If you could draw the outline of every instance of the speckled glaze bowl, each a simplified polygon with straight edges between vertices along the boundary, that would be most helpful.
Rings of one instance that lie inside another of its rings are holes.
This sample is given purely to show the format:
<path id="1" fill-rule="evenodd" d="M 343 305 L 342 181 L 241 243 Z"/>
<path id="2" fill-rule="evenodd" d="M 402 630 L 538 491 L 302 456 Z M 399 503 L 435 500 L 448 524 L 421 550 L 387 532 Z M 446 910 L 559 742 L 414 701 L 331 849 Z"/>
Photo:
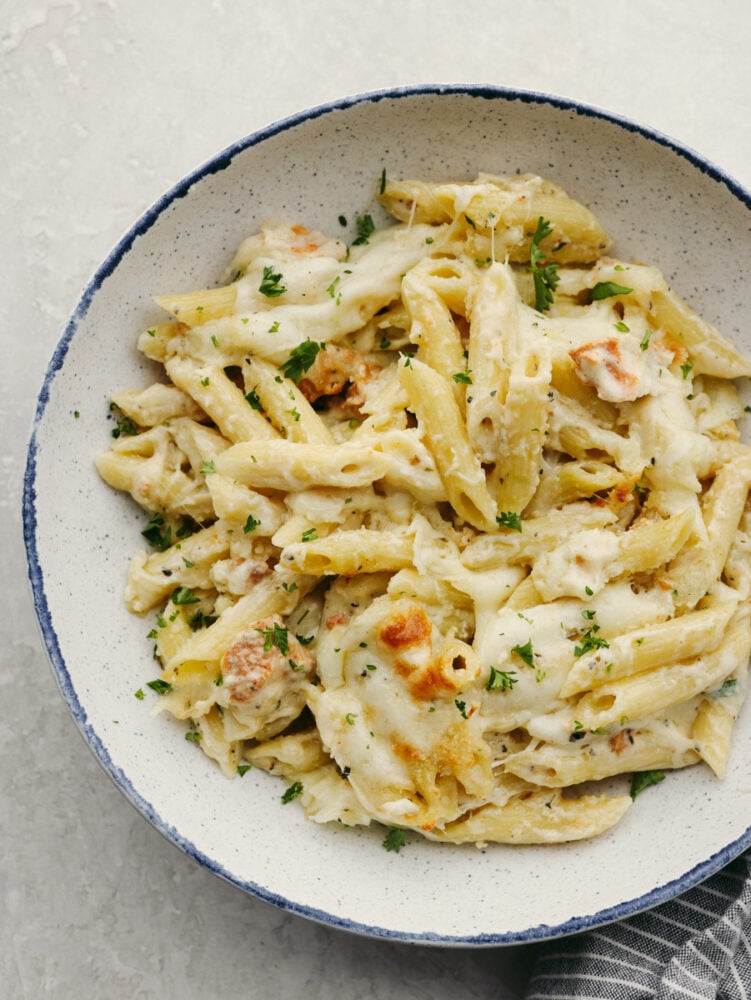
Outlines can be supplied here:
<path id="1" fill-rule="evenodd" d="M 593 209 L 614 239 L 614 253 L 655 263 L 679 292 L 727 334 L 748 347 L 746 275 L 751 271 L 751 202 L 749 194 L 698 155 L 641 126 L 568 101 L 542 95 L 471 86 L 424 87 L 352 97 L 287 119 L 226 149 L 166 193 L 127 233 L 92 278 L 53 355 L 41 393 L 28 453 L 24 502 L 25 536 L 35 606 L 56 679 L 75 721 L 105 770 L 142 814 L 190 857 L 243 890 L 291 911 L 349 931 L 404 941 L 484 945 L 535 941 L 606 923 L 667 900 L 714 872 L 751 843 L 751 718 L 747 712 L 738 725 L 729 776 L 720 783 L 702 766 L 678 773 L 641 798 L 616 828 L 592 842 L 548 847 L 452 847 L 411 839 L 398 855 L 382 849 L 383 830 L 322 827 L 304 819 L 300 808 L 281 805 L 278 781 L 254 770 L 231 782 L 163 716 L 155 717 L 133 692 L 154 673 L 147 623 L 125 611 L 123 589 L 129 555 L 142 544 L 143 513 L 99 481 L 92 458 L 108 445 L 107 405 L 113 390 L 148 384 L 152 374 L 135 348 L 136 334 L 157 317 L 152 295 L 201 287 L 217 279 L 238 243 L 267 217 L 287 218 L 339 234 L 338 216 L 370 211 L 375 182 L 384 167 L 390 176 L 454 179 L 492 173 L 535 172 L 551 178 Z"/>

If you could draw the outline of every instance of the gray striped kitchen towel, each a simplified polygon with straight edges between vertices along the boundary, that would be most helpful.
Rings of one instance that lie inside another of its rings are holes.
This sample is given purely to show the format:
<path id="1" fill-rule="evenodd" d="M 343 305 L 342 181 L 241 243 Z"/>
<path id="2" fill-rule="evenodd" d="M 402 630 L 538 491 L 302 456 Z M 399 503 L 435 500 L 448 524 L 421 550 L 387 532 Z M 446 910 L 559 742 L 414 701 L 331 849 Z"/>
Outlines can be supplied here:
<path id="1" fill-rule="evenodd" d="M 674 900 L 613 924 L 547 944 L 540 949 L 525 996 L 526 1000 L 634 1000 L 751 1000 L 751 852 L 744 854 L 722 870 Z"/>

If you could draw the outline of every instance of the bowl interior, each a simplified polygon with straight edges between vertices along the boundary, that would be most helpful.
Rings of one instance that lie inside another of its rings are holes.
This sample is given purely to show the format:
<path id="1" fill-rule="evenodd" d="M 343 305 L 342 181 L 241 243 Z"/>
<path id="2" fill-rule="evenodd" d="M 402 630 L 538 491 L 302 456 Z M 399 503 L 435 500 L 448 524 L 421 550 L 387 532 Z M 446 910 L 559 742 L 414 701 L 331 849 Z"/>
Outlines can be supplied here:
<path id="1" fill-rule="evenodd" d="M 643 796 L 614 830 L 592 842 L 551 847 L 453 847 L 412 840 L 398 855 L 381 848 L 382 831 L 318 826 L 305 820 L 296 805 L 281 805 L 278 782 L 254 771 L 228 782 L 165 716 L 154 717 L 133 692 L 157 674 L 146 635 L 152 622 L 128 615 L 121 598 L 128 559 L 141 544 L 142 513 L 99 481 L 92 458 L 108 444 L 107 408 L 112 391 L 147 384 L 154 375 L 134 347 L 137 333 L 159 317 L 151 296 L 205 286 L 217 280 L 239 242 L 269 217 L 298 221 L 339 236 L 344 233 L 338 219 L 374 210 L 374 193 L 382 168 L 393 178 L 466 179 L 478 173 L 533 172 L 553 179 L 594 211 L 614 239 L 614 254 L 657 264 L 678 292 L 724 332 L 751 349 L 751 340 L 742 327 L 744 277 L 751 267 L 750 211 L 747 195 L 701 159 L 654 134 L 603 114 L 542 96 L 467 88 L 426 88 L 347 100 L 282 123 L 227 150 L 167 194 L 125 237 L 92 280 L 52 359 L 38 407 L 26 478 L 25 519 L 31 581 L 42 630 L 62 693 L 93 750 L 125 793 L 168 837 L 212 870 L 260 897 L 337 927 L 405 940 L 488 944 L 539 939 L 615 919 L 669 897 L 720 867 L 751 841 L 751 741 L 743 739 L 750 718 L 739 722 L 729 776 L 720 783 L 699 767 L 674 775 L 653 794 Z"/>

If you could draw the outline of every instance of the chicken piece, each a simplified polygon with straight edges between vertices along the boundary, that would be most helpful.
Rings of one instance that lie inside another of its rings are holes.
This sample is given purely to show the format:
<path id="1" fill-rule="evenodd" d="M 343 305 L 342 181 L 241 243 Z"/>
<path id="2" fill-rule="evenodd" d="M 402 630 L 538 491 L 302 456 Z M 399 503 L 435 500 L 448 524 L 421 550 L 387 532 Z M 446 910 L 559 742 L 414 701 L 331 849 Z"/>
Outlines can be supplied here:
<path id="1" fill-rule="evenodd" d="M 259 558 L 239 558 L 218 561 L 212 568 L 211 575 L 213 581 L 220 590 L 236 595 L 243 595 L 249 593 L 256 584 L 265 576 L 269 574 L 271 570 L 266 560 Z"/>
<path id="2" fill-rule="evenodd" d="M 570 351 L 578 377 L 584 384 L 593 387 L 601 400 L 618 403 L 632 401 L 649 394 L 658 395 L 663 389 L 666 381 L 663 377 L 664 371 L 674 359 L 673 352 L 661 345 L 650 341 L 649 346 L 643 346 L 633 337 L 611 337 L 604 340 L 584 344 Z"/>
<path id="3" fill-rule="evenodd" d="M 287 628 L 278 614 L 255 622 L 227 649 L 221 661 L 221 668 L 226 705 L 240 724 L 248 728 L 248 738 L 266 739 L 283 731 L 300 713 L 305 706 L 305 683 L 314 669 L 315 661 L 311 654 Z"/>
<path id="4" fill-rule="evenodd" d="M 318 353 L 313 364 L 298 385 L 308 401 L 312 403 L 321 397 L 339 395 L 349 384 L 353 389 L 361 383 L 369 380 L 380 368 L 366 360 L 363 355 L 353 349 L 329 342 L 325 348 Z"/>

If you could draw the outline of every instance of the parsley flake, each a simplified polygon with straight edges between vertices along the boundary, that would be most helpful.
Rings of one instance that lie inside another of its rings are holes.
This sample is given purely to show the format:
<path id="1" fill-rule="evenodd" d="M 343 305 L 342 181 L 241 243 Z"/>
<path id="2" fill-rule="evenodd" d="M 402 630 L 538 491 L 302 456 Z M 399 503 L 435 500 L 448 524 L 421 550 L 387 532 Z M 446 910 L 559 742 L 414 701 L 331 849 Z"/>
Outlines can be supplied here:
<path id="1" fill-rule="evenodd" d="M 262 404 L 257 392 L 257 386 L 256 386 L 244 396 L 246 400 L 252 409 L 259 411 L 262 410 Z"/>
<path id="2" fill-rule="evenodd" d="M 590 295 L 590 301 L 595 301 L 619 295 L 628 294 L 634 290 L 610 281 L 604 282 L 598 282 L 592 287 Z"/>
<path id="3" fill-rule="evenodd" d="M 388 851 L 398 853 L 406 842 L 406 835 L 404 830 L 393 826 L 388 828 L 387 833 L 381 845 Z"/>
<path id="4" fill-rule="evenodd" d="M 540 215 L 530 246 L 530 263 L 527 270 L 533 277 L 535 296 L 535 309 L 539 312 L 544 312 L 549 309 L 553 301 L 553 294 L 559 282 L 558 265 L 553 263 L 543 264 L 546 257 L 539 245 L 553 230 L 553 226 Z"/>
<path id="5" fill-rule="evenodd" d="M 146 687 L 150 687 L 152 691 L 156 691 L 157 694 L 165 694 L 172 690 L 172 686 L 168 681 L 158 680 L 146 682 Z"/>
<path id="6" fill-rule="evenodd" d="M 531 638 L 526 644 L 513 646 L 511 651 L 517 654 L 527 666 L 534 668 L 534 653 Z"/>
<path id="7" fill-rule="evenodd" d="M 192 589 L 184 586 L 178 587 L 173 590 L 171 597 L 173 604 L 178 605 L 186 605 L 199 602 L 199 599 Z"/>
<path id="8" fill-rule="evenodd" d="M 172 543 L 172 530 L 170 525 L 166 524 L 162 515 L 154 512 L 151 516 L 145 527 L 141 532 L 142 536 L 147 539 L 151 546 L 159 551 L 163 551 L 171 547 Z"/>
<path id="9" fill-rule="evenodd" d="M 282 295 L 286 291 L 286 287 L 281 284 L 283 279 L 281 273 L 274 273 L 273 266 L 269 265 L 264 267 L 262 280 L 258 290 L 267 297 L 272 298 L 276 298 Z"/>
<path id="10" fill-rule="evenodd" d="M 728 697 L 735 693 L 738 681 L 737 678 L 729 678 L 722 682 L 721 686 L 712 693 L 713 699 L 720 699 Z"/>
<path id="11" fill-rule="evenodd" d="M 289 654 L 289 640 L 288 629 L 278 623 L 274 623 L 271 627 L 257 627 L 256 631 L 263 635 L 265 640 L 264 645 L 264 652 L 269 652 L 274 645 L 285 657 Z"/>
<path id="12" fill-rule="evenodd" d="M 633 801 L 645 789 L 651 785 L 661 783 L 664 779 L 666 774 L 662 771 L 657 770 L 638 772 L 632 775 L 630 794 Z"/>
<path id="13" fill-rule="evenodd" d="M 280 366 L 279 371 L 296 383 L 299 383 L 302 377 L 313 365 L 320 351 L 325 349 L 325 344 L 312 341 L 308 338 L 292 350 L 288 359 Z"/>
<path id="14" fill-rule="evenodd" d="M 485 686 L 487 691 L 501 691 L 503 692 L 511 690 L 518 680 L 516 671 L 502 671 L 497 669 L 491 665 L 490 670 L 490 674 Z"/>
<path id="15" fill-rule="evenodd" d="M 520 532 L 522 531 L 522 523 L 520 515 L 517 512 L 507 511 L 497 515 L 496 520 L 499 526 Z"/>
<path id="16" fill-rule="evenodd" d="M 284 792 L 281 797 L 282 804 L 287 804 L 302 794 L 303 790 L 303 786 L 301 782 L 295 780 Z"/>
<path id="17" fill-rule="evenodd" d="M 375 225 L 370 214 L 366 214 L 357 217 L 356 222 L 358 236 L 353 241 L 353 245 L 365 245 L 369 243 L 369 238 L 375 230 Z"/>

